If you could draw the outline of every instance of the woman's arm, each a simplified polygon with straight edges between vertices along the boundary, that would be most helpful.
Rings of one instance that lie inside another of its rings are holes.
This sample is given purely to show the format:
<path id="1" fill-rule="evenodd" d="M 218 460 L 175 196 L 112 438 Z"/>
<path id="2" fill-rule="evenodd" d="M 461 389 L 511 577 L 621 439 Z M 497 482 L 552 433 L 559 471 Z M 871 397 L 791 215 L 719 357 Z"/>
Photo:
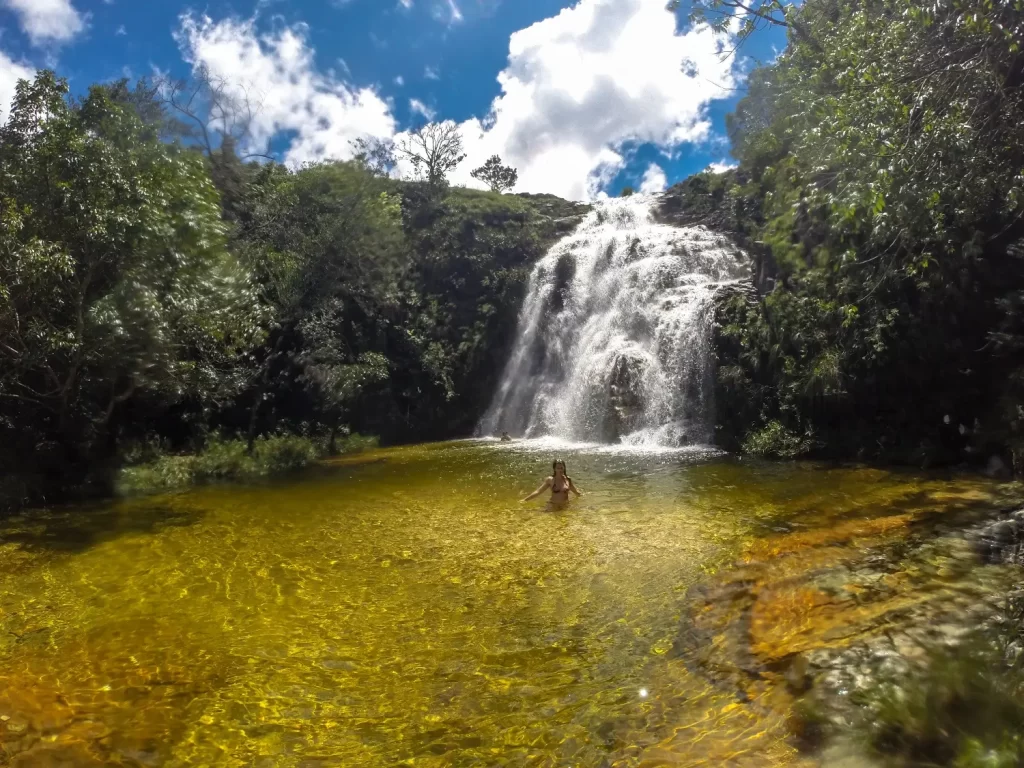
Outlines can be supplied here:
<path id="1" fill-rule="evenodd" d="M 575 486 L 572 480 L 568 478 L 568 487 L 570 491 L 574 493 L 578 497 L 583 495 Z"/>
<path id="2" fill-rule="evenodd" d="M 524 502 L 529 501 L 535 498 L 543 493 L 547 489 L 552 485 L 553 479 L 554 478 L 548 477 L 540 487 L 534 492 L 522 500 Z"/>

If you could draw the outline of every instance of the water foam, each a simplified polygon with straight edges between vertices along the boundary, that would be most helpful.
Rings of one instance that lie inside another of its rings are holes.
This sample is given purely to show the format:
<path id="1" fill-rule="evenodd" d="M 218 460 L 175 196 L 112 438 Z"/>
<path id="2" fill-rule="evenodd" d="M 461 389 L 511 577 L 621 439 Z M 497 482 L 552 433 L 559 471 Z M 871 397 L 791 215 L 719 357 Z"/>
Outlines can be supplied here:
<path id="1" fill-rule="evenodd" d="M 519 319 L 517 338 L 499 388 L 479 427 L 481 435 L 507 431 L 518 437 L 552 436 L 574 443 L 616 443 L 637 447 L 704 445 L 713 439 L 713 364 L 711 347 L 714 297 L 722 287 L 748 278 L 746 260 L 734 244 L 702 227 L 677 228 L 653 222 L 654 197 L 635 196 L 600 202 L 573 234 L 558 242 L 534 268 Z"/>

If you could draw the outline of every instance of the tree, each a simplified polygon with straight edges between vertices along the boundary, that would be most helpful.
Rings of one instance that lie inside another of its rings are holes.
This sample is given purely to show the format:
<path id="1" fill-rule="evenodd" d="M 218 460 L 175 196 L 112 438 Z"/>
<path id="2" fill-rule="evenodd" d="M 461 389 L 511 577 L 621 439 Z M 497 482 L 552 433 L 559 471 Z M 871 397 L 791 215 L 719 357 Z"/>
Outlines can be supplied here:
<path id="1" fill-rule="evenodd" d="M 691 0 L 689 19 L 693 24 L 706 24 L 716 31 L 723 32 L 729 30 L 738 17 L 741 21 L 738 35 L 741 44 L 752 34 L 761 29 L 774 26 L 790 29 L 802 41 L 816 48 L 820 47 L 803 22 L 796 17 L 800 3 L 777 0 Z M 673 11 L 678 10 L 681 4 L 680 0 L 670 0 L 669 9 Z"/>
<path id="2" fill-rule="evenodd" d="M 457 125 L 452 121 L 444 121 L 440 123 L 430 123 L 413 130 L 399 141 L 396 149 L 410 161 L 417 176 L 426 180 L 431 187 L 444 186 L 447 182 L 447 176 L 466 156 L 463 150 L 462 138 Z"/>
<path id="3" fill-rule="evenodd" d="M 786 9 L 784 22 L 801 24 L 808 34 L 794 34 L 778 62 L 751 74 L 749 93 L 730 120 L 730 134 L 740 166 L 729 194 L 749 215 L 750 242 L 768 252 L 780 275 L 776 289 L 752 305 L 742 298 L 723 311 L 720 371 L 750 407 L 728 393 L 718 401 L 767 423 L 776 418 L 796 435 L 814 428 L 835 454 L 886 451 L 885 458 L 962 460 L 1003 450 L 1024 458 L 1024 367 L 1019 365 L 1024 268 L 1018 245 L 1024 237 L 1024 96 L 1024 60 L 1019 52 L 1024 26 L 1019 3 L 992 4 L 981 0 L 941 0 L 921 6 L 888 0 L 856 4 L 808 0 L 801 9 Z M 958 420 L 944 429 L 946 416 Z"/>
<path id="4" fill-rule="evenodd" d="M 340 330 L 345 327 L 345 305 L 341 300 L 327 301 L 304 318 L 301 327 L 304 349 L 302 382 L 311 387 L 318 401 L 322 419 L 328 430 L 327 450 L 331 454 L 336 453 L 336 438 L 349 411 L 368 390 L 389 380 L 389 359 L 377 352 L 356 352 Z"/>
<path id="5" fill-rule="evenodd" d="M 0 462 L 16 467 L 19 451 L 39 449 L 39 464 L 62 478 L 65 469 L 111 455 L 119 410 L 143 399 L 172 403 L 187 398 L 208 401 L 228 396 L 220 370 L 259 336 L 260 316 L 248 278 L 228 251 L 216 193 L 200 156 L 177 145 L 164 144 L 109 87 L 95 86 L 80 104 L 68 101 L 66 82 L 42 71 L 33 82 L 19 82 L 9 121 L 0 131 L 0 329 L 0 443 L 9 453 Z"/>
<path id="6" fill-rule="evenodd" d="M 354 159 L 362 165 L 368 172 L 377 177 L 388 178 L 392 176 L 398 161 L 395 144 L 391 139 L 366 138 L 360 138 L 353 143 L 357 151 Z"/>
<path id="7" fill-rule="evenodd" d="M 378 358 L 366 359 L 366 326 L 374 325 L 381 307 L 394 299 L 401 270 L 402 237 L 400 205 L 388 192 L 388 182 L 372 174 L 361 160 L 351 162 L 313 164 L 293 173 L 279 166 L 268 167 L 255 178 L 249 197 L 251 208 L 239 237 L 239 247 L 262 289 L 263 299 L 273 312 L 273 325 L 267 345 L 254 356 L 249 369 L 247 438 L 251 447 L 267 418 L 265 405 L 275 397 L 294 400 L 297 395 L 311 398 L 312 415 L 335 435 L 346 410 L 368 385 L 384 380 Z"/>
<path id="8" fill-rule="evenodd" d="M 483 166 L 477 168 L 471 172 L 472 177 L 486 183 L 493 192 L 501 193 L 514 188 L 518 179 L 518 174 L 516 169 L 502 164 L 500 156 L 494 155 L 487 160 Z"/>
<path id="9" fill-rule="evenodd" d="M 224 217 L 230 222 L 238 222 L 248 172 L 245 165 L 259 159 L 271 161 L 275 159 L 253 138 L 260 132 L 253 127 L 262 109 L 262 100 L 249 84 L 215 75 L 204 65 L 197 68 L 189 79 L 158 78 L 154 81 L 142 80 L 135 90 L 151 94 L 164 116 L 165 134 L 201 151 L 207 157 L 211 178 L 222 197 Z"/>
<path id="10" fill-rule="evenodd" d="M 620 197 L 627 197 L 635 195 L 635 189 L 631 186 L 624 186 L 620 193 Z"/>
<path id="11" fill-rule="evenodd" d="M 262 103 L 252 90 L 241 83 L 213 75 L 205 65 L 196 69 L 190 80 L 163 78 L 153 83 L 143 82 L 143 87 L 149 87 L 162 98 L 162 105 L 174 115 L 186 139 L 199 146 L 208 157 L 213 157 L 217 148 L 228 140 L 232 148 L 244 146 L 253 135 L 253 124 L 262 109 Z M 247 152 L 241 159 L 260 158 L 272 159 L 263 152 Z"/>

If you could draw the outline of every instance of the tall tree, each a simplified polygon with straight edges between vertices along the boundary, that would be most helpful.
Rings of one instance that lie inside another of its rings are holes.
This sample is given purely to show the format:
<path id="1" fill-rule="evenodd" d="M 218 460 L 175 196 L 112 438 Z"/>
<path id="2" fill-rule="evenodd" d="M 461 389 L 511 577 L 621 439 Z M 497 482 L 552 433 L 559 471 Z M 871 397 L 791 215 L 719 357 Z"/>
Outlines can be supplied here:
<path id="1" fill-rule="evenodd" d="M 738 37 L 741 44 L 752 34 L 767 27 L 781 27 L 790 29 L 800 40 L 819 50 L 819 45 L 804 22 L 798 18 L 799 2 L 783 2 L 783 0 L 692 0 L 689 4 L 689 20 L 695 24 L 706 24 L 716 31 L 725 31 L 733 28 L 739 20 Z M 669 9 L 676 12 L 682 5 L 681 0 L 670 0 Z"/>
<path id="2" fill-rule="evenodd" d="M 215 398 L 224 381 L 218 371 L 258 335 L 259 317 L 248 279 L 228 251 L 216 194 L 199 156 L 176 145 L 164 144 L 110 88 L 94 87 L 79 105 L 68 101 L 66 82 L 42 71 L 33 82 L 19 83 L 8 123 L 0 130 L 0 260 L 0 424 L 7 433 L 0 443 L 15 453 L 24 445 L 54 446 L 57 456 L 50 469 L 109 450 L 112 421 L 127 402 L 145 397 L 171 402 L 187 397 Z"/>
<path id="3" fill-rule="evenodd" d="M 310 388 L 319 419 L 334 433 L 345 410 L 366 386 L 385 380 L 379 358 L 368 358 L 363 329 L 376 323 L 380 307 L 394 300 L 401 268 L 402 239 L 400 205 L 388 192 L 388 182 L 372 174 L 361 161 L 312 165 L 293 173 L 279 166 L 265 169 L 256 178 L 249 198 L 252 208 L 239 237 L 239 248 L 261 284 L 265 303 L 272 309 L 274 320 L 268 345 L 255 356 L 250 367 L 248 438 L 250 445 L 266 422 L 265 405 L 277 393 L 291 394 Z"/>
<path id="4" fill-rule="evenodd" d="M 391 139 L 368 138 L 361 138 L 353 142 L 356 151 L 355 160 L 363 166 L 372 175 L 384 178 L 391 177 L 398 163 L 397 153 L 395 143 Z"/>
<path id="5" fill-rule="evenodd" d="M 1019 244 L 1024 235 L 1024 61 L 1020 49 L 1024 23 L 1020 2 L 990 3 L 985 0 L 942 0 L 924 5 L 885 0 L 861 3 L 809 0 L 802 8 L 785 12 L 787 24 L 799 23 L 820 46 L 793 34 L 787 51 L 772 65 L 751 74 L 749 93 L 729 122 L 734 154 L 741 162 L 731 196 L 755 217 L 750 235 L 779 268 L 780 286 L 756 305 L 743 304 L 723 327 L 730 349 L 720 369 L 746 391 L 751 413 L 778 417 L 800 433 L 814 428 L 838 452 L 903 450 L 902 458 L 960 460 L 970 438 L 974 457 L 1008 445 L 1024 469 L 1024 368 L 1017 364 L 1024 269 Z"/>
<path id="6" fill-rule="evenodd" d="M 491 191 L 501 193 L 514 188 L 518 179 L 518 171 L 514 168 L 503 165 L 500 156 L 494 154 L 482 166 L 475 169 L 470 173 L 473 177 L 487 184 Z"/>
<path id="7" fill-rule="evenodd" d="M 413 130 L 396 144 L 398 152 L 410 161 L 417 176 L 424 179 L 433 187 L 446 185 L 448 174 L 458 166 L 466 156 L 463 150 L 462 137 L 457 125 L 452 121 L 445 121 L 438 123 L 429 123 Z"/>
<path id="8" fill-rule="evenodd" d="M 190 141 L 200 147 L 207 156 L 213 157 L 217 149 L 227 140 L 233 148 L 246 146 L 253 133 L 253 125 L 262 109 L 262 102 L 258 94 L 240 82 L 212 74 L 207 67 L 203 66 L 196 69 L 190 79 L 161 78 L 151 84 L 144 81 L 145 86 L 152 87 L 162 100 L 162 105 L 178 120 L 182 130 Z M 242 159 L 261 157 L 272 159 L 263 153 L 247 151 Z"/>

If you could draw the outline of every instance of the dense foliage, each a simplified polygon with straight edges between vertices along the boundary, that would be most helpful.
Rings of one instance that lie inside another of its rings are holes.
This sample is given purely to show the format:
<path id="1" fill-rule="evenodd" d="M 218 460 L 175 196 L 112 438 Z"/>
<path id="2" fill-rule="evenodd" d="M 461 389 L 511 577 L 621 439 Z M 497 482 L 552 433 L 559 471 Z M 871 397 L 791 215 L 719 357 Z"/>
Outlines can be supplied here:
<path id="1" fill-rule="evenodd" d="M 204 116 L 185 113 L 157 87 L 95 86 L 81 101 L 69 98 L 65 82 L 46 72 L 20 86 L 0 141 L 0 496 L 14 500 L 55 498 L 70 488 L 109 490 L 113 470 L 149 445 L 176 452 L 199 451 L 210 439 L 241 440 L 252 454 L 262 436 L 303 435 L 331 450 L 352 429 L 389 441 L 436 438 L 469 432 L 494 386 L 509 347 L 527 271 L 549 242 L 572 225 L 581 210 L 556 198 L 451 189 L 443 181 L 462 151 L 442 125 L 421 144 L 422 183 L 389 179 L 396 149 L 367 147 L 358 160 L 293 169 L 238 158 L 235 133 L 194 138 Z M 1024 457 L 1024 134 L 1024 0 L 941 0 L 922 6 L 887 0 L 810 0 L 799 6 L 768 0 L 755 5 L 751 24 L 788 26 L 791 45 L 774 64 L 757 70 L 729 126 L 739 168 L 723 175 L 701 174 L 670 191 L 662 212 L 677 223 L 703 223 L 733 232 L 754 254 L 756 293 L 736 292 L 720 308 L 718 396 L 721 443 L 765 455 L 817 453 L 926 462 L 1003 455 L 1019 467 Z M 697 9 L 704 20 L 732 7 L 728 0 L 706 0 Z M 215 91 L 194 102 L 218 106 Z"/>
<path id="2" fill-rule="evenodd" d="M 775 64 L 753 72 L 748 93 L 729 122 L 739 168 L 722 177 L 699 176 L 672 192 L 667 208 L 682 209 L 687 198 L 699 198 L 711 222 L 737 233 L 755 255 L 759 296 L 733 295 L 720 312 L 718 396 L 722 442 L 737 447 L 745 440 L 768 454 L 773 435 L 786 452 L 801 444 L 825 454 L 921 462 L 961 460 L 1003 454 L 1019 466 L 1024 458 L 1024 324 L 1024 55 L 1024 5 L 1018 0 L 941 0 L 923 5 L 881 0 L 809 0 L 799 8 L 776 9 L 775 22 L 790 26 L 790 46 Z"/>
<path id="3" fill-rule="evenodd" d="M 192 400 L 198 409 L 233 394 L 233 383 L 221 374 L 241 352 L 259 340 L 261 316 L 249 278 L 228 250 L 216 192 L 199 156 L 160 141 L 127 106 L 115 102 L 109 89 L 94 87 L 83 102 L 72 105 L 66 98 L 66 85 L 45 72 L 33 83 L 20 83 L 8 123 L 0 131 L 0 429 L 0 455 L 5 482 L 54 487 L 84 479 L 78 475 L 114 458 L 123 415 L 131 404 L 143 413 L 156 405 Z"/>
<path id="4" fill-rule="evenodd" d="M 0 494 L 6 502 L 54 500 L 69 492 L 110 490 L 117 467 L 154 456 L 154 449 L 208 457 L 165 465 L 198 477 L 259 473 L 270 463 L 291 466 L 309 459 L 308 446 L 264 436 L 301 435 L 333 451 L 340 437 L 358 429 L 391 441 L 445 437 L 470 432 L 506 356 L 528 269 L 577 208 L 562 201 L 453 189 L 441 184 L 396 182 L 384 176 L 369 153 L 354 162 L 318 164 L 292 171 L 274 163 L 242 163 L 228 135 L 216 145 L 190 140 L 154 87 L 97 86 L 81 101 L 70 99 L 64 82 L 47 72 L 19 86 L 8 122 L 0 131 Z M 228 470 L 211 458 L 231 454 Z M 250 459 L 236 456 L 240 444 Z"/>

